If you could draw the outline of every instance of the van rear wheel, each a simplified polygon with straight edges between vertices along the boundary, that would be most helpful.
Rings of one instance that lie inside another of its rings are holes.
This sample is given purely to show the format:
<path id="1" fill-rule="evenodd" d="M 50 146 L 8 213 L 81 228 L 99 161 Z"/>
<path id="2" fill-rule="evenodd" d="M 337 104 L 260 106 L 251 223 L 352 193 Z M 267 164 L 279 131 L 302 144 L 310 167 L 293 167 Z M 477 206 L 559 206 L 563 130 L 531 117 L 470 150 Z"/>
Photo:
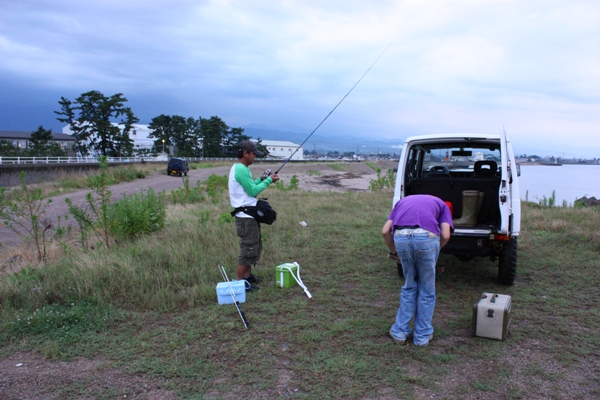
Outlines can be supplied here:
<path id="1" fill-rule="evenodd" d="M 498 267 L 498 274 L 500 283 L 506 285 L 513 285 L 516 277 L 517 259 L 517 237 L 511 239 L 505 243 L 501 252 L 499 256 Z"/>

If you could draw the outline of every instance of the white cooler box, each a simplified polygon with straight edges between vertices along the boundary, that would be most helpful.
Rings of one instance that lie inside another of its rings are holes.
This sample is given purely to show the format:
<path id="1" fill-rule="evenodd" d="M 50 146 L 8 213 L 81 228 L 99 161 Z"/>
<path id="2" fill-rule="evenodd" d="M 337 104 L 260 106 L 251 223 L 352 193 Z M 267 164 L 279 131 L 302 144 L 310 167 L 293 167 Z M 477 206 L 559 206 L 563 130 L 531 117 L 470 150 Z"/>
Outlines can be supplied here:
<path id="1" fill-rule="evenodd" d="M 231 304 L 235 303 L 231 294 L 230 285 L 238 302 L 240 303 L 244 303 L 246 299 L 246 290 L 247 284 L 245 280 L 233 280 L 229 282 L 219 282 L 216 287 L 216 291 L 218 302 L 218 304 Z"/>
<path id="2" fill-rule="evenodd" d="M 473 305 L 472 332 L 473 336 L 483 337 L 500 340 L 504 340 L 508 332 L 511 319 L 511 296 L 507 295 L 488 293 L 483 293 L 479 300 Z"/>

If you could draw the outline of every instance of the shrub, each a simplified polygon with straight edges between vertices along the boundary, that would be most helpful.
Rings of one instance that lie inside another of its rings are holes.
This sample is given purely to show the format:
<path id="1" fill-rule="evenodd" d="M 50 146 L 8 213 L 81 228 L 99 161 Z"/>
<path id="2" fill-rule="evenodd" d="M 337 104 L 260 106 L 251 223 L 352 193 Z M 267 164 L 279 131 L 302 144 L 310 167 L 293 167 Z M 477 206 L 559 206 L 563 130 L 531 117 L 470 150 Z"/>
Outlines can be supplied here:
<path id="1" fill-rule="evenodd" d="M 218 176 L 212 173 L 209 177 L 206 183 L 206 190 L 213 203 L 217 203 L 221 194 L 228 188 L 228 176 Z"/>
<path id="2" fill-rule="evenodd" d="M 128 182 L 132 181 L 136 179 L 144 179 L 147 173 L 145 171 L 141 171 L 132 166 L 119 166 L 110 169 L 109 177 L 109 183 L 113 184 L 121 182 Z"/>
<path id="3" fill-rule="evenodd" d="M 69 211 L 79 225 L 81 235 L 82 245 L 86 245 L 87 232 L 90 228 L 97 237 L 106 247 L 110 247 L 110 242 L 109 209 L 112 193 L 108 188 L 110 183 L 110 179 L 107 173 L 108 165 L 106 155 L 99 159 L 100 165 L 100 174 L 87 177 L 87 183 L 92 191 L 85 196 L 86 200 L 86 208 L 75 206 L 68 197 L 65 200 L 69 207 Z"/>
<path id="4" fill-rule="evenodd" d="M 184 186 L 178 189 L 171 191 L 170 198 L 173 204 L 184 204 L 200 202 L 204 200 L 204 196 L 202 190 L 200 182 L 199 181 L 194 188 L 190 188 L 189 182 L 189 178 L 183 177 Z"/>
<path id="5" fill-rule="evenodd" d="M 293 175 L 290 181 L 289 187 L 285 187 L 285 186 L 281 180 L 274 183 L 274 186 L 276 189 L 284 191 L 297 190 L 299 185 L 299 180 L 297 176 Z"/>
<path id="6" fill-rule="evenodd" d="M 17 234 L 26 238 L 31 238 L 37 250 L 39 262 L 46 260 L 46 236 L 48 232 L 52 227 L 52 222 L 46 215 L 46 211 L 52 200 L 48 199 L 44 200 L 41 189 L 26 186 L 26 173 L 22 171 L 20 174 L 20 188 L 15 190 L 12 194 L 14 201 L 8 199 L 5 188 L 0 188 L 0 217 L 8 227 Z"/>
<path id="7" fill-rule="evenodd" d="M 160 230 L 164 225 L 166 217 L 164 193 L 156 195 L 151 187 L 148 191 L 126 197 L 112 204 L 109 211 L 110 227 L 110 231 L 113 236 L 117 238 L 132 238 L 155 231 Z"/>
<path id="8" fill-rule="evenodd" d="M 373 191 L 379 191 L 388 188 L 392 189 L 395 185 L 395 175 L 393 169 L 388 169 L 386 176 L 382 176 L 382 168 L 376 168 L 377 175 L 377 179 L 371 180 L 370 185 L 370 189 Z"/>
<path id="9" fill-rule="evenodd" d="M 218 192 L 222 192 L 226 189 L 228 188 L 228 177 L 226 176 L 218 176 L 214 174 L 211 174 L 208 179 L 206 183 L 207 187 L 207 190 L 214 190 Z"/>

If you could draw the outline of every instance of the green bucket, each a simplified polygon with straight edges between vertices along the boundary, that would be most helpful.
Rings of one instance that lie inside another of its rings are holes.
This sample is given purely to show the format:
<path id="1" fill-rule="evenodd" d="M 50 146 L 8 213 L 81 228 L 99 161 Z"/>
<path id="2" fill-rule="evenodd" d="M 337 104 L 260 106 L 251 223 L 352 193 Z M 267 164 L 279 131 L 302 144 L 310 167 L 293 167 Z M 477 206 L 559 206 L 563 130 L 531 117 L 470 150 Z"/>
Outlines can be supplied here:
<path id="1" fill-rule="evenodd" d="M 292 273 L 297 276 L 298 272 L 298 263 L 286 263 L 276 266 L 276 271 L 275 278 L 277 286 L 283 288 L 288 288 L 297 285 L 297 282 L 292 275 Z"/>

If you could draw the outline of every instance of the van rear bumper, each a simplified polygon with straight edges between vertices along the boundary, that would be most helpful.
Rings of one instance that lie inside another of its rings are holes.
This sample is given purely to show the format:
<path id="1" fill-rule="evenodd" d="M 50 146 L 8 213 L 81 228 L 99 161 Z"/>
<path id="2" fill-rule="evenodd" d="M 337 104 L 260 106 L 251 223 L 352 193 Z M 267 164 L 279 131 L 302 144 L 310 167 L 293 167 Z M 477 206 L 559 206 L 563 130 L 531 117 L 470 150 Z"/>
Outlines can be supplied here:
<path id="1" fill-rule="evenodd" d="M 460 255 L 481 256 L 498 256 L 502 247 L 503 242 L 490 239 L 493 235 L 491 231 L 487 230 L 476 231 L 478 232 L 471 231 L 468 233 L 457 232 L 453 233 L 448 243 L 442 250 L 443 253 L 448 254 Z"/>

